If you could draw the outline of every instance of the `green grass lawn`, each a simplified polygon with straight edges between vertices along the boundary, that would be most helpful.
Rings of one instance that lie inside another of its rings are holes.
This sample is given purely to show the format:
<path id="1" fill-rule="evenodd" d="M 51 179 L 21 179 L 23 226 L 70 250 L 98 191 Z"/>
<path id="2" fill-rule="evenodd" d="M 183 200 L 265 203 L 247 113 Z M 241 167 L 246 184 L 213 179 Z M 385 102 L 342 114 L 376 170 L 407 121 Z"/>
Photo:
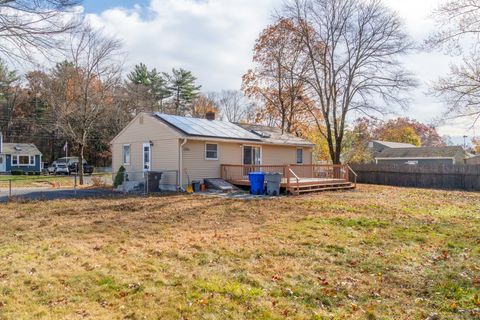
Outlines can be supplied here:
<path id="1" fill-rule="evenodd" d="M 480 194 L 370 186 L 360 186 L 357 191 L 331 193 L 256 201 L 227 200 L 222 198 L 183 195 L 164 197 L 75 200 L 31 203 L 11 203 L 0 208 L 0 319 L 273 319 L 424 319 L 436 313 L 442 319 L 479 319 L 480 312 Z"/>

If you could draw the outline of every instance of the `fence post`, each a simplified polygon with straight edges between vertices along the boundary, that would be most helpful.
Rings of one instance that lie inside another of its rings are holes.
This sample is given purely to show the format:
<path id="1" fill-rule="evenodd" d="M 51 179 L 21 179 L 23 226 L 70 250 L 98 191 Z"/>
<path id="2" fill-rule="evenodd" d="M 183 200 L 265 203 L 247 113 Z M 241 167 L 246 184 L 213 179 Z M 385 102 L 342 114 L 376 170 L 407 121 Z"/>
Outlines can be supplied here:
<path id="1" fill-rule="evenodd" d="M 9 200 L 12 196 L 12 179 L 9 179 Z"/>
<path id="2" fill-rule="evenodd" d="M 76 198 L 77 194 L 77 175 L 75 172 L 74 179 L 74 195 Z"/>

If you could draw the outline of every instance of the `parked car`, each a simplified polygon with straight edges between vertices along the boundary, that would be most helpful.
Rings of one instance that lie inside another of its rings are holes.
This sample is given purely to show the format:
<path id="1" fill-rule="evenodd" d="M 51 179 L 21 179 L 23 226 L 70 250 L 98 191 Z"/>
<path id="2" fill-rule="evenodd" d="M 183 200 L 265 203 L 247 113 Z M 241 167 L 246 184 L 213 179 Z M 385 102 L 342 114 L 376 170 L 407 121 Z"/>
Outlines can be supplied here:
<path id="1" fill-rule="evenodd" d="M 63 174 L 67 175 L 70 173 L 69 169 L 65 163 L 58 163 L 54 161 L 47 169 L 47 172 L 50 174 L 58 175 Z"/>
<path id="2" fill-rule="evenodd" d="M 83 167 L 83 171 L 85 175 L 92 175 L 94 171 L 94 167 L 84 162 Z M 75 173 L 75 175 L 78 171 L 78 162 L 74 162 L 76 163 L 71 163 L 68 167 L 70 173 Z"/>

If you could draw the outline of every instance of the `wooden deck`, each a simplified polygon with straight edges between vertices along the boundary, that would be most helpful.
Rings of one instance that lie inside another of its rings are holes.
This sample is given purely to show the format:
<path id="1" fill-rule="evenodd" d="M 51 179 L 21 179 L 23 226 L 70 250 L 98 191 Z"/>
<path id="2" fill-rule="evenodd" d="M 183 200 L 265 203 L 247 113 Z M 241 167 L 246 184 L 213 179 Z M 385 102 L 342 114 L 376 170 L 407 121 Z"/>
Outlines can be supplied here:
<path id="1" fill-rule="evenodd" d="M 299 195 L 300 193 L 333 190 L 355 189 L 356 185 L 356 181 L 350 181 L 350 172 L 356 177 L 355 173 L 347 166 L 341 165 L 222 165 L 222 178 L 232 184 L 239 186 L 251 186 L 248 177 L 248 173 L 253 172 L 281 172 L 283 176 L 281 184 L 281 188 L 287 191 L 287 193 Z"/>

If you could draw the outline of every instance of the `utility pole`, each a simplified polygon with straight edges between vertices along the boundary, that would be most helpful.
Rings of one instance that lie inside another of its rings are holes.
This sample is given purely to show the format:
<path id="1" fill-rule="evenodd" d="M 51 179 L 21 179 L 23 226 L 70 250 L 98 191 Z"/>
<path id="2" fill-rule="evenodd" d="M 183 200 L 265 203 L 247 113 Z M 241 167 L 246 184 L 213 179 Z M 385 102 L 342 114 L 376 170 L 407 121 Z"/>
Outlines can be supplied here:
<path id="1" fill-rule="evenodd" d="M 466 142 L 466 138 L 469 136 L 465 135 L 463 136 L 464 142 L 464 149 L 468 148 L 467 147 Z"/>

